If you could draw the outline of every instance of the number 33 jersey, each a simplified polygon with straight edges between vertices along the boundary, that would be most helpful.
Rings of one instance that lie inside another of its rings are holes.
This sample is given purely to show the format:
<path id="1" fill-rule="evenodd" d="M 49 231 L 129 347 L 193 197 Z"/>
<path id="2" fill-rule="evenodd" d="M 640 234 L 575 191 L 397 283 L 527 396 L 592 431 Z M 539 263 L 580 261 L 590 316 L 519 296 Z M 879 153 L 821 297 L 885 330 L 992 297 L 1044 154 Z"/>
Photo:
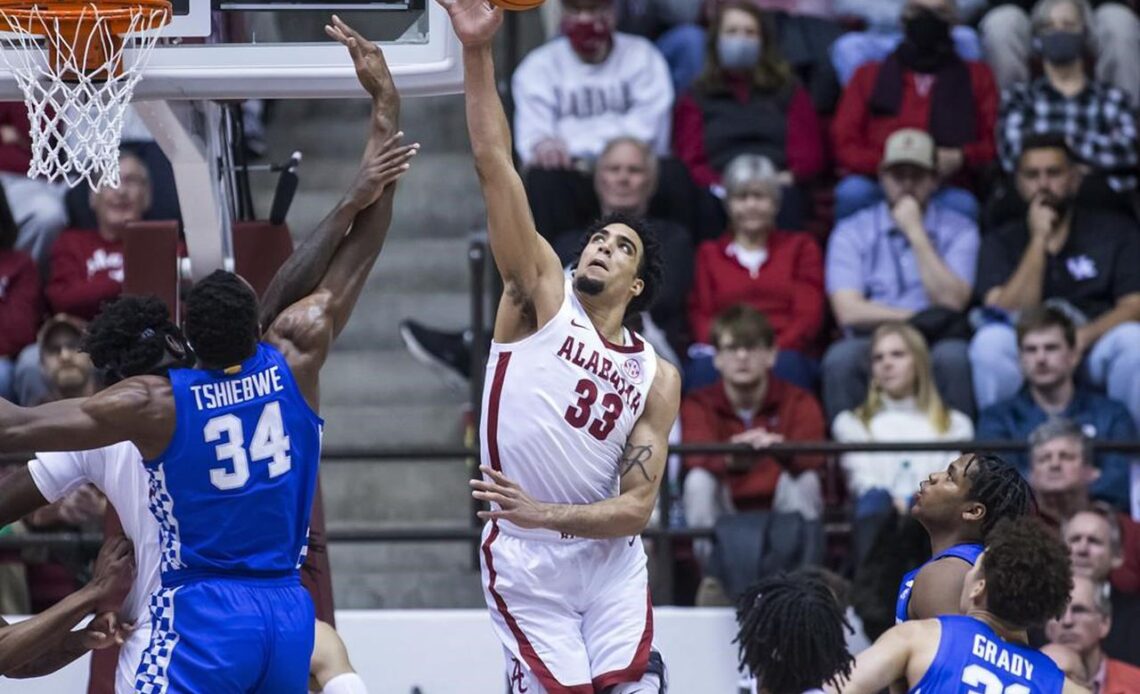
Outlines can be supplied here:
<path id="1" fill-rule="evenodd" d="M 184 369 L 170 371 L 176 411 L 176 427 L 170 444 L 162 455 L 145 463 L 149 475 L 150 509 L 159 523 L 162 583 L 168 586 L 207 576 L 283 577 L 298 571 L 306 548 L 310 510 L 316 483 L 323 422 L 304 399 L 283 356 L 273 347 L 262 342 L 254 355 L 239 366 L 223 371 Z"/>
<path id="2" fill-rule="evenodd" d="M 534 334 L 513 344 L 491 343 L 484 390 L 481 435 L 483 464 L 500 471 L 540 502 L 587 504 L 615 496 L 618 491 L 619 463 L 630 432 L 645 409 L 658 361 L 653 348 L 632 331 L 625 331 L 623 346 L 610 343 L 597 331 L 578 299 L 568 278 L 560 311 Z"/>

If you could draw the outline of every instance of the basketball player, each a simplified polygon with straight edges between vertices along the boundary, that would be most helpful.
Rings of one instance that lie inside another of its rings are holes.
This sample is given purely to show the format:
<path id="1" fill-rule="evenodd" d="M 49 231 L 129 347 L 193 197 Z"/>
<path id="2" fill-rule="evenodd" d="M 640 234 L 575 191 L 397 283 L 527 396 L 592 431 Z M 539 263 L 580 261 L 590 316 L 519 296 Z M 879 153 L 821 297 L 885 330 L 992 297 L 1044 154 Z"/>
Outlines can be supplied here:
<path id="1" fill-rule="evenodd" d="M 329 32 L 348 46 L 362 83 L 373 97 L 372 126 L 364 159 L 370 184 L 354 190 L 332 213 L 353 227 L 337 247 L 312 293 L 285 309 L 262 334 L 256 297 L 247 283 L 231 273 L 218 271 L 196 284 L 186 300 L 185 333 L 198 361 L 195 369 L 170 369 L 169 379 L 154 375 L 130 377 L 92 397 L 24 409 L 0 402 L 0 447 L 7 449 L 45 448 L 90 449 L 121 441 L 131 441 L 146 461 L 151 493 L 150 507 L 160 526 L 162 588 L 151 597 L 152 636 L 138 669 L 135 690 L 146 692 L 305 692 L 314 630 L 313 606 L 298 577 L 315 482 L 322 423 L 317 414 L 319 371 L 337 334 L 343 329 L 387 234 L 395 183 L 417 146 L 396 148 L 399 99 L 380 50 L 339 22 Z M 377 167 L 378 154 L 395 149 L 397 162 Z"/>
<path id="2" fill-rule="evenodd" d="M 615 215 L 591 227 L 572 278 L 567 278 L 552 247 L 536 232 L 521 181 L 513 166 L 511 135 L 495 85 L 491 45 L 503 13 L 483 0 L 441 0 L 463 45 L 468 130 L 486 207 L 492 252 L 504 283 L 488 364 L 481 433 L 484 479 L 472 481 L 474 498 L 490 503 L 481 552 L 485 594 L 495 628 L 506 652 L 508 680 L 513 692 L 661 692 L 665 684 L 659 656 L 651 658 L 652 618 L 644 551 L 638 536 L 649 520 L 665 466 L 667 436 L 679 409 L 679 374 L 638 335 L 623 328 L 623 320 L 649 303 L 661 279 L 658 241 L 642 221 Z"/>
<path id="3" fill-rule="evenodd" d="M 997 456 L 971 453 L 960 456 L 949 465 L 946 471 L 934 474 L 921 484 L 910 514 L 926 528 L 931 540 L 932 558 L 921 566 L 907 573 L 901 582 L 896 607 L 896 624 L 911 619 L 927 619 L 943 615 L 957 614 L 960 607 L 958 597 L 967 573 L 983 550 L 987 535 L 1001 519 L 1019 517 L 1029 513 L 1034 504 L 1033 493 L 1027 482 L 1014 467 Z"/>
<path id="4" fill-rule="evenodd" d="M 828 685 L 826 690 L 846 694 L 872 694 L 900 679 L 905 680 L 912 691 L 927 694 L 957 694 L 964 692 L 1007 694 L 1070 694 L 1088 691 L 1068 679 L 1047 654 L 1028 648 L 1026 630 L 1061 614 L 1067 605 L 1072 578 L 1067 548 L 1034 518 L 1024 517 L 1001 522 L 989 535 L 985 549 L 968 573 L 960 594 L 960 614 L 942 616 L 935 619 L 911 620 L 887 630 L 871 648 L 859 654 L 849 680 L 840 686 Z"/>
<path id="5" fill-rule="evenodd" d="M 72 627 L 93 611 L 101 609 L 115 610 L 121 604 L 134 576 L 135 568 L 131 542 L 120 534 L 106 539 L 96 560 L 92 579 L 82 588 L 41 613 L 12 626 L 0 617 L 0 676 L 12 678 L 29 678 L 47 675 L 67 665 L 88 651 L 108 647 L 125 639 L 130 628 L 113 619 L 113 612 L 103 612 L 81 630 L 71 631 Z"/>
<path id="6" fill-rule="evenodd" d="M 750 587 L 741 597 L 737 610 L 740 666 L 754 677 L 748 694 L 818 694 L 824 682 L 839 682 L 850 673 L 853 658 L 848 650 L 844 630 L 849 628 L 842 609 L 828 585 L 820 578 L 805 572 L 769 576 Z"/>

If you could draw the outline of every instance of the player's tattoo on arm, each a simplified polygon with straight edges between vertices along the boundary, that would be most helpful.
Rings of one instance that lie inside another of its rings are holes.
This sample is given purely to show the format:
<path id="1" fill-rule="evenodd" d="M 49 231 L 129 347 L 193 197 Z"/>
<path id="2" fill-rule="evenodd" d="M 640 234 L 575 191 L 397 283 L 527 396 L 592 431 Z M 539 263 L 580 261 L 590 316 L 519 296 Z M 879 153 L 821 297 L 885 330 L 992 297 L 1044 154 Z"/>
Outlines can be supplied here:
<path id="1" fill-rule="evenodd" d="M 651 459 L 653 452 L 652 445 L 634 445 L 627 443 L 623 451 L 622 456 L 619 462 L 621 477 L 635 468 L 638 468 L 647 481 L 653 482 L 656 478 L 650 474 L 646 467 L 646 463 Z"/>

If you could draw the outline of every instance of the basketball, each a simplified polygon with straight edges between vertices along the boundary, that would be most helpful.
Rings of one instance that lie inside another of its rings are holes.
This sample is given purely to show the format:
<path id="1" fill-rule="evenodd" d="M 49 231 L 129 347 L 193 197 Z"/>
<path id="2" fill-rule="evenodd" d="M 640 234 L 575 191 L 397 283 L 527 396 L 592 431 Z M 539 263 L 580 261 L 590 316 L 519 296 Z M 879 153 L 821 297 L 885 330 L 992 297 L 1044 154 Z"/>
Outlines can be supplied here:
<path id="1" fill-rule="evenodd" d="M 492 3 L 505 10 L 512 11 L 523 11 L 535 8 L 543 4 L 544 0 L 491 0 Z"/>

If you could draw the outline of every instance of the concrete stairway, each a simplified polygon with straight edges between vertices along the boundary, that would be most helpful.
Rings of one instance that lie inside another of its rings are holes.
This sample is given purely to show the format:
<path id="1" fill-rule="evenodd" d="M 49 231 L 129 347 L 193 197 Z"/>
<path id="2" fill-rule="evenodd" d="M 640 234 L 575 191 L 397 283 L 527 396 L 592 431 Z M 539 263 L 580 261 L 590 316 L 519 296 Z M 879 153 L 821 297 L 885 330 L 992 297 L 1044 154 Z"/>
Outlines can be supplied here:
<path id="1" fill-rule="evenodd" d="M 483 222 L 484 212 L 467 145 L 461 96 L 405 100 L 402 123 L 409 141 L 420 141 L 424 147 L 398 190 L 393 223 L 386 245 L 352 317 L 322 373 L 322 413 L 327 422 L 325 447 L 328 451 L 457 445 L 461 443 L 466 394 L 447 387 L 439 376 L 410 358 L 398 336 L 397 323 L 408 315 L 440 327 L 461 328 L 468 324 L 467 234 Z M 330 546 L 337 606 L 343 608 L 481 606 L 480 582 L 470 546 L 464 543 L 345 543 Z M 468 470 L 460 460 L 423 460 L 380 463 L 327 462 L 321 470 L 328 523 L 381 523 L 389 526 L 463 524 L 469 515 Z M 302 150 L 301 183 L 287 220 L 297 239 L 310 232 L 349 187 L 360 161 L 369 104 L 359 101 L 296 101 L 275 103 L 268 134 L 271 160 L 282 161 L 294 150 Z M 267 175 L 254 181 L 258 211 L 267 212 L 276 179 Z"/>

